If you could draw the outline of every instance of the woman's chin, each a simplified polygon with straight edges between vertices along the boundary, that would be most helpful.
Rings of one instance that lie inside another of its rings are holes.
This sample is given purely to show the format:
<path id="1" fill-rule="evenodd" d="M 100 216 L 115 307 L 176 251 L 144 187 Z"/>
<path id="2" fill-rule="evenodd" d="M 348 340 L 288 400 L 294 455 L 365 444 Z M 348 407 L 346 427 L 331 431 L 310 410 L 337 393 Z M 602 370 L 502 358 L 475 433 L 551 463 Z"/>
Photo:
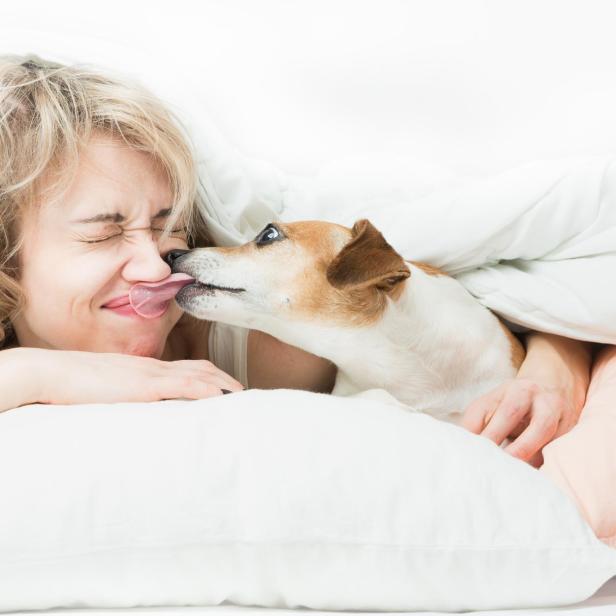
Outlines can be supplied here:
<path id="1" fill-rule="evenodd" d="M 90 344 L 90 350 L 96 352 L 118 353 L 121 354 L 146 357 L 160 358 L 164 350 L 167 337 L 167 332 L 156 331 L 149 334 L 141 334 L 135 333 L 133 336 L 120 338 L 110 338 L 99 343 Z"/>
<path id="2" fill-rule="evenodd" d="M 175 306 L 175 310 L 167 310 L 165 314 L 157 318 L 147 319 L 140 318 L 120 320 L 121 325 L 125 320 L 128 328 L 118 327 L 110 328 L 106 325 L 103 329 L 105 332 L 104 339 L 93 345 L 92 351 L 96 351 L 118 353 L 137 356 L 160 358 L 164 351 L 167 339 L 175 324 L 182 314 L 179 308 Z"/>
<path id="3" fill-rule="evenodd" d="M 139 341 L 135 340 L 126 346 L 124 350 L 118 352 L 129 355 L 154 358 L 159 359 L 163 352 L 165 346 L 165 342 L 160 340 L 154 341 L 146 341 L 148 340 Z"/>

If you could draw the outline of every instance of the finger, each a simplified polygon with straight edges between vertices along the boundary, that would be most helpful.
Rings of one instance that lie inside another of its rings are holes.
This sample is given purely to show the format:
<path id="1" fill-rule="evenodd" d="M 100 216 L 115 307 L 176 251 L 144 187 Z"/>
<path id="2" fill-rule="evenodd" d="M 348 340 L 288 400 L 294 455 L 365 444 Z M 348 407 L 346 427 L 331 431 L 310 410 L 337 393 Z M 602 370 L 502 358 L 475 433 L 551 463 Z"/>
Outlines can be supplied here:
<path id="1" fill-rule="evenodd" d="M 194 362 L 192 366 L 197 368 L 199 372 L 205 371 L 209 378 L 214 377 L 217 379 L 221 379 L 228 384 L 228 388 L 232 391 L 240 391 L 244 389 L 243 385 L 229 374 L 219 368 L 214 364 L 207 360 L 203 360 Z"/>
<path id="2" fill-rule="evenodd" d="M 553 440 L 562 436 L 571 430 L 576 424 L 572 422 L 568 419 L 562 417 L 552 438 Z"/>
<path id="3" fill-rule="evenodd" d="M 171 379 L 164 387 L 160 395 L 159 399 L 169 399 L 178 398 L 199 399 L 223 395 L 221 387 L 216 384 L 210 382 L 206 382 L 190 377 L 184 377 L 179 379 Z"/>
<path id="4" fill-rule="evenodd" d="M 221 372 L 206 374 L 195 372 L 191 374 L 192 377 L 199 379 L 205 382 L 209 382 L 215 384 L 220 387 L 234 392 L 242 391 L 244 388 L 242 384 L 229 375 L 221 371 Z"/>
<path id="5" fill-rule="evenodd" d="M 499 404 L 504 395 L 505 387 L 501 386 L 478 398 L 468 405 L 464 412 L 460 425 L 473 433 L 479 434 L 484 428 L 486 421 L 486 417 L 490 417 Z"/>
<path id="6" fill-rule="evenodd" d="M 557 438 L 565 434 L 575 427 L 578 422 L 580 413 L 575 408 L 560 400 L 560 404 L 562 409 L 560 421 L 557 430 L 553 437 L 553 439 Z"/>
<path id="7" fill-rule="evenodd" d="M 513 430 L 509 433 L 508 438 L 512 440 L 516 438 L 527 428 L 530 423 L 531 417 L 528 413 L 516 426 Z"/>
<path id="8" fill-rule="evenodd" d="M 225 375 L 211 375 L 193 374 L 188 377 L 206 384 L 212 384 L 220 389 L 224 389 L 233 392 L 243 391 L 243 386 L 231 378 Z"/>
<path id="9" fill-rule="evenodd" d="M 199 378 L 218 383 L 224 383 L 224 388 L 233 391 L 240 391 L 244 389 L 244 386 L 230 375 L 217 367 L 212 363 L 206 360 L 180 360 L 172 362 L 177 368 L 181 368 L 187 371 L 187 373 L 196 378 Z"/>
<path id="10" fill-rule="evenodd" d="M 493 441 L 499 445 L 504 441 L 531 409 L 531 395 L 528 390 L 519 388 L 510 388 L 506 392 L 487 425 L 480 434 Z"/>
<path id="11" fill-rule="evenodd" d="M 539 450 L 529 459 L 527 460 L 528 464 L 529 464 L 535 468 L 540 468 L 543 464 L 544 463 L 543 454 L 541 450 Z"/>
<path id="12" fill-rule="evenodd" d="M 550 405 L 546 399 L 540 396 L 534 400 L 531 422 L 524 432 L 509 445 L 504 450 L 515 457 L 528 462 L 546 444 L 553 438 L 558 426 L 558 414 L 559 410 Z"/>

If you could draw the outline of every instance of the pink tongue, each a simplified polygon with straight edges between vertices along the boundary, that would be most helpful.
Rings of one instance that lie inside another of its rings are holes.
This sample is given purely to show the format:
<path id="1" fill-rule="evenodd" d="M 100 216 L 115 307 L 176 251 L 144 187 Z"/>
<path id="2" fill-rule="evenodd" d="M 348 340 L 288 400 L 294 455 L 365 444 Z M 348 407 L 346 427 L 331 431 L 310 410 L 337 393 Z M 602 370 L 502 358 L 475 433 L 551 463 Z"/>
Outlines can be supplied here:
<path id="1" fill-rule="evenodd" d="M 133 285 L 129 291 L 129 300 L 132 307 L 140 316 L 147 318 L 155 318 L 162 315 L 167 308 L 169 303 L 183 287 L 195 281 L 195 279 L 183 273 L 176 273 L 161 281 L 153 283 L 149 283 L 143 282 Z"/>

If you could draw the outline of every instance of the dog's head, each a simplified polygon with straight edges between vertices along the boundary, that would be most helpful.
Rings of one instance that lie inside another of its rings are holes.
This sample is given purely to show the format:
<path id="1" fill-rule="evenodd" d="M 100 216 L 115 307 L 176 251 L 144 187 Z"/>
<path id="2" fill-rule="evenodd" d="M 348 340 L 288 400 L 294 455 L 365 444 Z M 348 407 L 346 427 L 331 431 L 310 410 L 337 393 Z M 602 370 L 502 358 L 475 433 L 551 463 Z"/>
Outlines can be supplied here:
<path id="1" fill-rule="evenodd" d="M 315 321 L 325 324 L 353 326 L 366 325 L 378 320 L 389 300 L 398 300 L 405 280 L 411 275 L 409 267 L 368 220 L 359 220 L 351 229 L 337 224 L 315 221 L 268 224 L 253 241 L 234 248 L 198 248 L 183 254 L 172 262 L 173 273 L 182 272 L 194 277 L 197 282 L 183 288 L 175 298 L 183 309 L 199 318 L 222 321 L 241 326 L 258 328 L 270 321 L 288 320 Z"/>

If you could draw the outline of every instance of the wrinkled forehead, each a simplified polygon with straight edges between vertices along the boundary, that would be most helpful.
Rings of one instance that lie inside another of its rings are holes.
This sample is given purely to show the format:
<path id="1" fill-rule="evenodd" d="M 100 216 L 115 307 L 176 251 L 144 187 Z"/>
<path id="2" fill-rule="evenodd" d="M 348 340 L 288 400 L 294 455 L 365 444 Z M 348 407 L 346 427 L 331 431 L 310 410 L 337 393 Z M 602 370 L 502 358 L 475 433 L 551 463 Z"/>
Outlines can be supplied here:
<path id="1" fill-rule="evenodd" d="M 133 204 L 141 206 L 149 204 L 154 208 L 161 202 L 170 203 L 172 194 L 170 182 L 162 166 L 153 156 L 112 140 L 97 140 L 90 143 L 81 153 L 76 174 L 63 199 L 62 205 L 67 209 L 86 209 L 93 206 L 113 209 L 122 208 L 130 208 Z"/>
<path id="2" fill-rule="evenodd" d="M 86 219 L 105 214 L 114 215 L 127 219 L 140 214 L 153 216 L 163 208 L 171 208 L 173 199 L 171 185 L 161 164 L 152 156 L 109 139 L 94 140 L 84 147 L 72 168 L 63 169 L 61 165 L 49 170 L 40 180 L 36 196 L 25 214 L 31 222 L 41 222 L 48 226 L 73 220 Z"/>

